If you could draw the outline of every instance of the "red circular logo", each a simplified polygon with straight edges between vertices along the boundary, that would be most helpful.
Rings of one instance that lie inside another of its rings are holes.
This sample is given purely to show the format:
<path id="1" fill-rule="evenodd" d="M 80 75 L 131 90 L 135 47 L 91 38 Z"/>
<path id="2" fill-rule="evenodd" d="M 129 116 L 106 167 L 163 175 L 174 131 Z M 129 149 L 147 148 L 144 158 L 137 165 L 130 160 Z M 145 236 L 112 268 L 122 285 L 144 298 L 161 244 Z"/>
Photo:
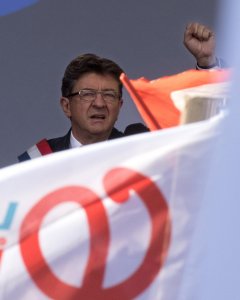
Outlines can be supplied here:
<path id="1" fill-rule="evenodd" d="M 42 292 L 54 299 L 96 299 L 101 300 L 124 299 L 132 299 L 139 295 L 153 282 L 160 270 L 165 260 L 169 246 L 171 233 L 170 215 L 167 204 L 160 190 L 150 178 L 132 170 L 125 168 L 115 168 L 107 173 L 103 180 L 104 187 L 109 197 L 114 201 L 120 203 L 128 201 L 130 190 L 134 190 L 142 200 L 150 216 L 151 222 L 151 233 L 149 245 L 144 258 L 140 266 L 125 280 L 119 284 L 108 288 L 102 287 L 106 265 L 107 257 L 110 241 L 109 226 L 106 212 L 101 200 L 94 192 L 87 188 L 79 186 L 70 186 L 59 189 L 50 193 L 44 197 L 29 211 L 24 220 L 21 227 L 21 237 L 20 248 L 23 259 L 27 269 L 33 280 Z M 73 201 L 81 205 L 86 213 L 89 226 L 90 236 L 90 250 L 82 284 L 81 287 L 76 287 L 66 283 L 61 280 L 54 274 L 44 258 L 40 245 L 39 238 L 39 231 L 44 218 L 48 212 L 58 205 L 69 201 Z M 98 246 L 94 248 L 96 240 Z"/>

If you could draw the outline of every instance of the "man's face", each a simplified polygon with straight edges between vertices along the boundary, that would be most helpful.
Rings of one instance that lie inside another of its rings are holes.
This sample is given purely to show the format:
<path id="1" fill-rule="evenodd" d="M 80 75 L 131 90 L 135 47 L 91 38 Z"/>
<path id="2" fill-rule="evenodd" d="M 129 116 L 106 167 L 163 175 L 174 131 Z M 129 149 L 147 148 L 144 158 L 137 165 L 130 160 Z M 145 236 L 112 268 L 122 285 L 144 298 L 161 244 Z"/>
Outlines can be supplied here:
<path id="1" fill-rule="evenodd" d="M 102 95 L 98 93 L 95 100 L 89 102 L 81 100 L 79 95 L 74 96 L 69 99 L 64 97 L 61 98 L 61 104 L 64 111 L 65 115 L 71 119 L 73 135 L 83 144 L 96 141 L 106 140 L 109 136 L 114 125 L 118 117 L 119 112 L 122 105 L 122 99 L 111 102 L 107 102 L 103 99 Z M 118 82 L 110 75 L 101 75 L 94 73 L 87 73 L 78 79 L 75 84 L 72 93 L 87 89 L 101 91 L 114 91 L 119 93 L 119 89 Z"/>

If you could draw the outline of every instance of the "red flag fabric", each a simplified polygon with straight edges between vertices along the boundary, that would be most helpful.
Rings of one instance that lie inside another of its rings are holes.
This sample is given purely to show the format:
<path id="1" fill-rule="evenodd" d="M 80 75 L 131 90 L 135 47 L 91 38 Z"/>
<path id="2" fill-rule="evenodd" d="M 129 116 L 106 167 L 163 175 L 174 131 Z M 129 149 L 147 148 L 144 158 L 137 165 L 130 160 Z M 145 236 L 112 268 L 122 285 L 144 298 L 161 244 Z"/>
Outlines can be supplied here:
<path id="1" fill-rule="evenodd" d="M 188 70 L 184 72 L 170 76 L 162 77 L 151 81 L 143 77 L 136 80 L 129 80 L 125 74 L 121 75 L 120 79 L 132 98 L 138 110 L 146 124 L 151 130 L 156 130 L 162 128 L 166 128 L 179 125 L 180 117 L 180 112 L 173 103 L 171 96 L 172 92 L 189 88 L 205 85 L 207 84 L 223 82 L 227 80 L 229 76 L 229 72 L 225 70 L 202 71 L 194 70 Z"/>

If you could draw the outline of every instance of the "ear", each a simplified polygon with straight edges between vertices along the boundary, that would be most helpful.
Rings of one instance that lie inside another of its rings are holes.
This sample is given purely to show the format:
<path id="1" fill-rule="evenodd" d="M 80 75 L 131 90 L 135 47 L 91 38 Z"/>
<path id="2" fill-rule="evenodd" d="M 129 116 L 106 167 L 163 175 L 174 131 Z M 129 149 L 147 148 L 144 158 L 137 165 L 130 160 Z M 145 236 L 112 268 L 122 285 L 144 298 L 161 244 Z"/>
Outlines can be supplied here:
<path id="1" fill-rule="evenodd" d="M 121 98 L 119 102 L 119 108 L 121 108 L 123 104 L 123 99 Z"/>
<path id="2" fill-rule="evenodd" d="M 69 99 L 65 97 L 61 97 L 60 99 L 60 103 L 63 111 L 65 115 L 69 118 L 71 118 L 71 114 L 70 103 Z"/>

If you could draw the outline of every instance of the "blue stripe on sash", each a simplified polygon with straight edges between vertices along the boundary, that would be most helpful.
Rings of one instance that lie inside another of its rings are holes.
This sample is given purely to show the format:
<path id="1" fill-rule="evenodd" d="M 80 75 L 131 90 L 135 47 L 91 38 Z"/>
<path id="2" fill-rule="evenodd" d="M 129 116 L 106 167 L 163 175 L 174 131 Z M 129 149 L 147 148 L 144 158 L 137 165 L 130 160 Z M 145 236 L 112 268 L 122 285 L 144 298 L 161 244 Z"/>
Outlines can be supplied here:
<path id="1" fill-rule="evenodd" d="M 19 156 L 18 155 L 18 159 L 20 162 L 24 161 L 32 159 L 31 158 L 27 152 L 28 151 L 25 152 Z"/>

